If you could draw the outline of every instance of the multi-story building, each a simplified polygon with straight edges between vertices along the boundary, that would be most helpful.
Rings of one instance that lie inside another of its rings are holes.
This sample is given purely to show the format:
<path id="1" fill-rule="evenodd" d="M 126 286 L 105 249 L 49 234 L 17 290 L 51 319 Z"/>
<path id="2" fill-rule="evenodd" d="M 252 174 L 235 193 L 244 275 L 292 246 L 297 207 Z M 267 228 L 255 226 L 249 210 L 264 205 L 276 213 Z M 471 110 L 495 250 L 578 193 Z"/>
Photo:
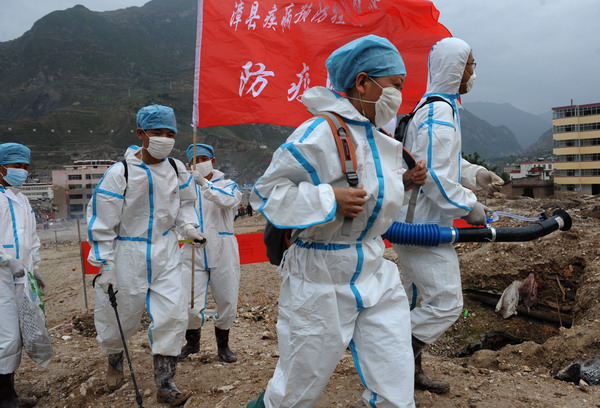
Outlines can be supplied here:
<path id="1" fill-rule="evenodd" d="M 64 166 L 64 170 L 52 170 L 52 180 L 54 195 L 54 203 L 57 208 L 58 216 L 66 219 L 85 218 L 87 204 L 92 197 L 93 191 L 103 176 L 104 172 L 115 162 L 111 160 L 83 160 L 79 161 L 75 161 L 73 165 Z"/>
<path id="2" fill-rule="evenodd" d="M 557 158 L 554 164 L 555 172 L 554 176 L 555 190 L 560 191 L 578 191 L 589 194 L 600 194 L 600 103 L 583 105 L 573 105 L 553 108 L 553 133 L 554 147 L 553 151 Z"/>

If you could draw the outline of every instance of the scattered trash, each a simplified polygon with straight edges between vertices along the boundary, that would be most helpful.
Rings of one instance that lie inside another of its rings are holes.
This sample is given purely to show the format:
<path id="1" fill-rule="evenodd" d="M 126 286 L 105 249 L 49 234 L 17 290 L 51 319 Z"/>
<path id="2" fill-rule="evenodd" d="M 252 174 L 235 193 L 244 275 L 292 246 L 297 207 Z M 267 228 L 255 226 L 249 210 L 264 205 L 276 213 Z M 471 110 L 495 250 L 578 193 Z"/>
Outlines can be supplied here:
<path id="1" fill-rule="evenodd" d="M 515 280 L 505 289 L 500 298 L 496 306 L 495 311 L 501 313 L 505 319 L 513 315 L 517 315 L 517 307 L 520 297 L 519 292 L 522 282 L 518 280 Z"/>
<path id="2" fill-rule="evenodd" d="M 573 383 L 579 386 L 583 389 L 587 385 L 600 385 L 600 358 L 596 358 L 582 363 L 575 363 L 563 369 L 556 374 L 553 378 L 560 380 Z M 582 379 L 584 383 L 584 387 L 581 387 L 581 383 Z"/>
<path id="3" fill-rule="evenodd" d="M 523 300 L 523 304 L 527 309 L 529 313 L 530 309 L 538 304 L 538 285 L 536 279 L 535 273 L 530 273 L 527 277 L 523 282 L 519 289 L 519 293 Z"/>

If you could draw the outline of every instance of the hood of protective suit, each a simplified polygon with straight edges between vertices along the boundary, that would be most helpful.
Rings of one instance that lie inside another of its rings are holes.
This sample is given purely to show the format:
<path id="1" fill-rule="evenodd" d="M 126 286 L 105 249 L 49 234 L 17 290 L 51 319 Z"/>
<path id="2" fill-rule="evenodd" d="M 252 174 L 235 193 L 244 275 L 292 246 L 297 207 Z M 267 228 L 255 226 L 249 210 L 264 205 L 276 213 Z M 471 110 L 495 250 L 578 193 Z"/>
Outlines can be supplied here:
<path id="1" fill-rule="evenodd" d="M 134 155 L 142 148 L 140 146 L 132 145 L 127 148 L 127 149 L 124 155 L 124 159 L 128 161 L 131 164 L 138 164 L 142 161 Z"/>
<path id="2" fill-rule="evenodd" d="M 466 42 L 458 38 L 451 37 L 442 39 L 435 44 L 429 54 L 428 69 L 428 79 L 427 94 L 438 93 L 454 95 L 458 93 L 461 82 L 471 48 Z"/>
<path id="3" fill-rule="evenodd" d="M 310 111 L 332 111 L 337 113 L 347 119 L 363 122 L 368 121 L 368 119 L 359 113 L 350 102 L 350 101 L 332 90 L 325 87 L 318 87 L 320 86 L 307 89 L 302 96 L 302 102 Z"/>

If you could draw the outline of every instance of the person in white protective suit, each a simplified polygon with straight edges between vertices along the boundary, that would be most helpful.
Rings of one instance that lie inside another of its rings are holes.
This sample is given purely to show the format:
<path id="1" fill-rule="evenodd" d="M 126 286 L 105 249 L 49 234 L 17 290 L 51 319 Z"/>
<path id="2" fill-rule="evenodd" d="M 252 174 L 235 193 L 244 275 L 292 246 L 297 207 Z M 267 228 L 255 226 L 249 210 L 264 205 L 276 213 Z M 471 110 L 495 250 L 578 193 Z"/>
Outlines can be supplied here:
<path id="1" fill-rule="evenodd" d="M 95 286 L 95 324 L 99 343 L 108 356 L 107 383 L 109 390 L 115 390 L 123 384 L 123 346 L 113 309 L 106 294 L 111 284 L 115 292 L 125 339 L 129 339 L 137 330 L 145 307 L 151 320 L 148 334 L 154 361 L 155 380 L 158 387 L 157 400 L 175 406 L 185 403 L 192 393 L 180 391 L 173 382 L 178 356 L 182 347 L 188 322 L 176 228 L 187 239 L 205 243 L 205 237 L 197 228 L 197 220 L 194 210 L 195 195 L 192 177 L 180 161 L 167 157 L 173 148 L 177 130 L 174 112 L 170 107 L 152 105 L 141 108 L 137 115 L 137 133 L 143 147 L 132 146 L 127 150 L 124 160 L 110 167 L 94 191 L 87 210 L 88 238 L 92 246 L 89 257 L 91 263 L 100 267 L 100 273 Z"/>
<path id="2" fill-rule="evenodd" d="M 408 126 L 405 145 L 416 160 L 426 160 L 429 170 L 428 182 L 420 189 L 414 210 L 414 224 L 433 223 L 443 226 L 451 226 L 454 218 L 464 217 L 471 225 L 484 225 L 489 208 L 477 202 L 476 196 L 470 189 L 498 190 L 503 183 L 500 177 L 480 166 L 474 165 L 461 158 L 461 128 L 458 97 L 470 91 L 475 79 L 475 63 L 471 49 L 467 43 L 457 38 L 444 38 L 434 45 L 429 56 L 429 73 L 426 93 L 417 106 L 433 95 L 441 96 L 449 102 L 435 101 L 418 110 Z M 421 247 L 393 245 L 398 254 L 404 285 L 411 302 L 412 339 L 415 357 L 415 387 L 439 393 L 448 393 L 449 385 L 446 381 L 433 379 L 424 374 L 421 365 L 421 351 L 426 344 L 431 344 L 458 318 L 463 306 L 460 274 L 457 256 L 452 244 L 443 244 L 436 247 Z M 399 213 L 397 220 L 404 222 L 409 208 L 406 204 Z M 415 306 L 418 297 L 421 303 Z"/>
<path id="3" fill-rule="evenodd" d="M 38 268 L 40 260 L 39 251 L 40 243 L 36 230 L 35 216 L 28 200 L 18 189 L 27 180 L 30 161 L 30 149 L 19 143 L 0 143 L 0 320 L 1 324 L 0 335 L 0 407 L 28 407 L 36 405 L 36 399 L 17 396 L 14 386 L 14 377 L 21 360 L 22 345 L 17 304 L 15 295 L 18 289 L 22 290 L 27 273 L 33 273 L 41 289 L 46 285 Z"/>
<path id="4" fill-rule="evenodd" d="M 336 90 L 347 92 L 345 97 L 325 87 L 313 87 L 304 93 L 301 102 L 313 111 L 331 111 L 340 115 L 349 127 L 350 138 L 355 148 L 359 186 L 349 189 L 330 127 L 323 118 L 312 118 L 302 124 L 274 154 L 270 165 L 254 186 L 251 202 L 275 227 L 295 229 L 292 236 L 297 238 L 286 252 L 280 270 L 282 277 L 279 301 L 278 331 L 279 361 L 264 393 L 247 407 L 289 408 L 314 407 L 345 350 L 350 347 L 359 376 L 365 388 L 362 399 L 371 407 L 413 407 L 413 357 L 410 341 L 409 307 L 395 264 L 383 258 L 384 246 L 381 236 L 389 227 L 403 202 L 404 190 L 403 178 L 420 184 L 426 179 L 426 166 L 407 172 L 403 169 L 401 144 L 376 129 L 396 115 L 401 103 L 401 91 L 406 73 L 400 53 L 387 39 L 372 34 L 350 42 L 332 53 L 326 63 L 331 82 Z M 350 236 L 341 234 L 345 216 L 353 218 Z"/>
<path id="5" fill-rule="evenodd" d="M 192 251 L 195 251 L 194 307 L 188 309 L 189 322 L 185 337 L 186 343 L 181 351 L 180 358 L 199 352 L 201 328 L 205 321 L 204 311 L 206 307 L 207 290 L 210 285 L 212 295 L 217 306 L 217 313 L 213 318 L 219 358 L 223 361 L 229 363 L 237 361 L 237 356 L 229 349 L 229 333 L 236 316 L 240 274 L 240 264 L 238 246 L 234 233 L 234 216 L 243 196 L 236 182 L 226 178 L 222 172 L 213 168 L 215 157 L 213 146 L 205 144 L 196 144 L 196 168 L 192 173 L 197 184 L 196 189 L 197 200 L 196 207 L 197 222 L 201 231 L 208 237 L 208 245 L 203 248 L 193 248 L 187 243 L 181 248 L 182 256 L 184 287 L 192 288 Z M 188 161 L 192 166 L 194 153 L 194 145 L 190 145 L 186 151 Z M 190 305 L 191 291 L 186 290 L 186 300 Z"/>

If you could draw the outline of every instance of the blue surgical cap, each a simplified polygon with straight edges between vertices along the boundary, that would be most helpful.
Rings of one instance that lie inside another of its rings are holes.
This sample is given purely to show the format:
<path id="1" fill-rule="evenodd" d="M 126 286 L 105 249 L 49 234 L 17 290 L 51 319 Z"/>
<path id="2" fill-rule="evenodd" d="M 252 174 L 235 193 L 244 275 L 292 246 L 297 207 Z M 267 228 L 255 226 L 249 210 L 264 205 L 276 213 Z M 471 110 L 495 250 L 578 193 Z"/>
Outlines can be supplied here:
<path id="1" fill-rule="evenodd" d="M 137 114 L 137 127 L 144 130 L 155 129 L 168 129 L 176 133 L 177 133 L 177 128 L 175 115 L 173 109 L 169 107 L 160 105 L 150 105 L 140 109 Z"/>
<path id="2" fill-rule="evenodd" d="M 405 75 L 406 71 L 404 63 L 400 54 L 397 49 L 388 39 L 374 35 L 368 35 L 352 41 L 334 51 L 327 59 L 326 64 L 331 83 L 336 90 L 341 92 L 345 92 L 354 86 L 356 77 L 360 72 L 364 72 L 373 77 L 378 77 L 396 75 Z"/>
<path id="3" fill-rule="evenodd" d="M 214 159 L 214 151 L 213 147 L 207 144 L 196 144 L 196 156 L 206 156 Z M 186 154 L 189 162 L 193 162 L 194 153 L 193 148 L 194 150 L 194 146 L 192 143 L 186 150 Z"/>
<path id="4" fill-rule="evenodd" d="M 5 143 L 0 145 L 0 164 L 23 163 L 30 164 L 30 158 L 31 152 L 29 148 L 21 144 L 15 143 Z"/>

